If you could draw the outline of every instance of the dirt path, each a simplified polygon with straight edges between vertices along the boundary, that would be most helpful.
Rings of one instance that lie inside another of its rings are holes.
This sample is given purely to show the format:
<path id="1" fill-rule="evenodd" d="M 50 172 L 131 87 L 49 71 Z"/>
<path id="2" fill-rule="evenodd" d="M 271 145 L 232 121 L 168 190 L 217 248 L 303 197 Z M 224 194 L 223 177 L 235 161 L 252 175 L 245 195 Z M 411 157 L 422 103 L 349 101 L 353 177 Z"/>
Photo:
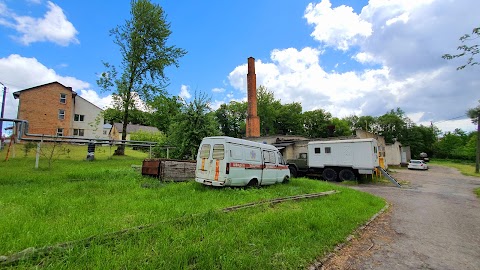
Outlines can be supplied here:
<path id="1" fill-rule="evenodd" d="M 430 171 L 420 171 L 400 170 L 393 174 L 397 179 L 410 182 L 409 186 L 401 189 L 393 187 L 366 185 L 358 187 L 357 189 L 383 197 L 392 205 L 388 212 L 376 220 L 354 240 L 331 259 L 324 264 L 323 269 L 480 269 L 480 202 L 473 193 L 473 189 L 480 186 L 480 178 L 462 176 L 457 170 L 445 167 L 431 166 Z"/>

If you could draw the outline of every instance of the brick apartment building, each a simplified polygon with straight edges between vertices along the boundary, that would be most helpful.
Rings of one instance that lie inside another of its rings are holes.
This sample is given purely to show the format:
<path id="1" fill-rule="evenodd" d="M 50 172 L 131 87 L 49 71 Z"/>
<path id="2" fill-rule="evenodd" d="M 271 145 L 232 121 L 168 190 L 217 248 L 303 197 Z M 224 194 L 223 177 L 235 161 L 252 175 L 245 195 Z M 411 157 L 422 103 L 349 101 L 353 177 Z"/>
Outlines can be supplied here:
<path id="1" fill-rule="evenodd" d="M 89 138 L 108 139 L 108 134 L 104 135 L 103 128 L 104 120 L 101 113 L 102 109 L 98 107 L 81 97 L 69 87 L 65 86 L 58 82 L 52 82 L 47 84 L 41 85 L 18 91 L 13 93 L 14 98 L 19 100 L 18 111 L 17 118 L 29 121 L 29 134 L 39 134 L 65 136 L 73 136 L 81 138 Z"/>

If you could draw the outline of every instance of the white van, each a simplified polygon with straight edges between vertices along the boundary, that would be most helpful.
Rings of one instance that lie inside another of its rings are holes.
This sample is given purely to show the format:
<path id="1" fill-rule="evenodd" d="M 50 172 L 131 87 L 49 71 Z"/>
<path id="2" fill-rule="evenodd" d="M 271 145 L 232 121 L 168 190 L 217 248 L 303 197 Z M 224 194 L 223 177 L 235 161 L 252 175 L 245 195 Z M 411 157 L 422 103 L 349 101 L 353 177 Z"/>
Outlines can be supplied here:
<path id="1" fill-rule="evenodd" d="M 220 186 L 247 186 L 268 185 L 282 182 L 287 183 L 290 177 L 290 171 L 278 149 L 274 146 L 240 139 L 222 136 L 216 137 L 207 137 L 202 140 L 198 151 L 195 177 L 195 181 L 205 185 Z"/>

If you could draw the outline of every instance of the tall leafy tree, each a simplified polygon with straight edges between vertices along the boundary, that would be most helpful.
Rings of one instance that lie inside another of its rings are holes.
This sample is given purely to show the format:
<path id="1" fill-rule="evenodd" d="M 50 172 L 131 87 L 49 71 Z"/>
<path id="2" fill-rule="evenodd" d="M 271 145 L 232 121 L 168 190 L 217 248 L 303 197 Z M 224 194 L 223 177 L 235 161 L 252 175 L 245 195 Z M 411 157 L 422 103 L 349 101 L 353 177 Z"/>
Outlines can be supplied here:
<path id="1" fill-rule="evenodd" d="M 218 123 L 215 119 L 215 115 L 211 110 L 209 104 L 209 100 L 204 94 L 199 96 L 196 96 L 194 100 L 184 105 L 180 113 L 173 120 L 170 127 L 168 137 L 168 143 L 173 146 L 176 147 L 173 154 L 174 157 L 184 159 L 194 159 L 196 156 L 198 147 L 204 137 L 219 135 Z"/>
<path id="2" fill-rule="evenodd" d="M 331 125 L 331 119 L 332 117 L 330 113 L 325 111 L 322 109 L 316 109 L 318 110 L 308 111 L 303 113 L 303 122 L 305 135 L 311 138 L 315 138 L 328 137 L 328 126 Z"/>
<path id="3" fill-rule="evenodd" d="M 457 54 L 445 54 L 441 57 L 448 60 L 465 57 L 467 58 L 467 62 L 464 64 L 457 67 L 457 70 L 461 70 L 468 66 L 480 65 L 480 62 L 476 58 L 480 51 L 480 44 L 472 44 L 472 41 L 477 40 L 480 36 L 480 27 L 477 27 L 472 30 L 472 34 L 466 34 L 459 38 L 460 42 L 461 40 L 462 45 L 458 46 L 457 50 L 461 52 Z"/>
<path id="4" fill-rule="evenodd" d="M 480 104 L 478 107 L 472 108 L 467 111 L 467 115 L 471 118 L 473 123 L 478 125 L 477 126 L 477 134 L 480 134 Z M 479 174 L 480 166 L 480 136 L 477 136 L 476 149 L 476 163 L 475 172 Z"/>
<path id="5" fill-rule="evenodd" d="M 301 134 L 303 130 L 302 119 L 302 107 L 300 103 L 294 102 L 295 103 L 285 104 L 281 105 L 277 114 L 277 118 L 275 122 L 275 129 L 278 133 L 276 134 L 289 135 Z"/>
<path id="6" fill-rule="evenodd" d="M 457 70 L 461 70 L 469 66 L 480 65 L 480 63 L 477 58 L 480 51 L 480 44 L 474 42 L 480 38 L 480 27 L 475 27 L 477 28 L 473 28 L 471 35 L 467 34 L 461 36 L 459 40 L 461 41 L 462 45 L 458 46 L 457 50 L 461 52 L 457 54 L 445 54 L 441 57 L 448 60 L 450 60 L 458 58 L 467 57 L 467 62 L 464 64 L 457 67 Z M 480 111 L 479 107 L 467 110 L 467 114 L 477 125 L 477 133 L 480 133 Z M 476 162 L 475 172 L 479 174 L 480 168 L 480 135 L 477 139 Z"/>
<path id="7" fill-rule="evenodd" d="M 114 43 L 119 46 L 122 59 L 120 66 L 121 73 L 119 74 L 116 67 L 108 63 L 104 63 L 106 70 L 97 81 L 97 84 L 106 91 L 113 91 L 122 103 L 123 117 L 122 141 L 126 139 L 126 132 L 129 116 L 129 111 L 134 104 L 134 100 L 135 94 L 144 101 L 148 100 L 153 96 L 164 91 L 164 89 L 168 83 L 168 79 L 164 72 L 165 67 L 173 65 L 178 66 L 178 59 L 186 54 L 185 50 L 171 46 L 167 46 L 167 41 L 171 33 L 170 25 L 166 20 L 166 16 L 161 6 L 148 0 L 133 0 L 131 3 L 131 18 L 125 21 L 123 25 L 118 26 L 110 31 L 110 35 L 114 37 Z M 120 145 L 115 152 L 119 155 L 124 155 L 124 145 Z"/>
<path id="8" fill-rule="evenodd" d="M 215 111 L 215 115 L 220 127 L 221 132 L 226 136 L 240 138 L 245 136 L 246 128 L 245 122 L 247 115 L 247 102 L 240 102 L 232 101 L 227 104 L 223 104 Z"/>
<path id="9" fill-rule="evenodd" d="M 276 122 L 280 111 L 281 105 L 280 101 L 275 99 L 274 93 L 270 91 L 264 86 L 260 86 L 257 90 L 257 113 L 260 118 L 260 127 L 262 136 L 274 135 L 278 133 L 276 128 Z"/>
<path id="10" fill-rule="evenodd" d="M 152 110 L 151 117 L 151 125 L 157 127 L 161 132 L 167 133 L 172 122 L 175 118 L 181 111 L 182 106 L 183 106 L 181 98 L 177 96 L 172 96 L 170 97 L 162 94 L 153 98 L 152 100 L 148 102 L 149 105 Z"/>

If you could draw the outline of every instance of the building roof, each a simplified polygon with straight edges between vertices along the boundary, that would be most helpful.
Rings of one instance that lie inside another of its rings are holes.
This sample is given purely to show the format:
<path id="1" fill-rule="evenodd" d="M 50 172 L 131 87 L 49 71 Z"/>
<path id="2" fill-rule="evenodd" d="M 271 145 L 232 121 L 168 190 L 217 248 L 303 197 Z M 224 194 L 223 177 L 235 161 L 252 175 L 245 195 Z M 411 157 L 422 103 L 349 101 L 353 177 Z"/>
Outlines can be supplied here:
<path id="1" fill-rule="evenodd" d="M 72 90 L 72 87 L 68 87 L 62 84 L 57 81 L 54 82 L 52 82 L 45 84 L 36 86 L 29 88 L 14 92 L 13 95 L 15 99 L 19 98 L 20 94 L 25 91 L 34 90 L 38 88 L 40 88 L 49 85 L 54 84 L 58 84 L 71 91 L 73 96 L 75 96 L 78 94 Z"/>
<path id="2" fill-rule="evenodd" d="M 127 126 L 127 134 L 129 134 L 140 130 L 148 132 L 160 132 L 157 127 L 139 125 L 129 124 Z M 121 133 L 123 128 L 123 123 L 114 123 L 112 129 L 114 126 L 117 130 L 117 131 Z"/>

